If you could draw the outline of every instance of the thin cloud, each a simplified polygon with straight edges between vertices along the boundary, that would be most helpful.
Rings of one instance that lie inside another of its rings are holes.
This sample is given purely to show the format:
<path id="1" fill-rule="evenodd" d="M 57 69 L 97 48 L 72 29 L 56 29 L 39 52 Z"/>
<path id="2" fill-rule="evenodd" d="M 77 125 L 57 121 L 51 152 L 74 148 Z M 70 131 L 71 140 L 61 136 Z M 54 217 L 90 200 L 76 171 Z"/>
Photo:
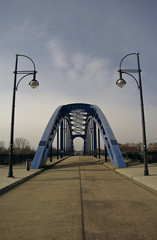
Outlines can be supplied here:
<path id="1" fill-rule="evenodd" d="M 52 75 L 56 75 L 55 76 L 58 80 L 63 81 L 63 85 L 65 82 L 65 85 L 70 84 L 70 92 L 72 87 L 73 90 L 77 87 L 77 93 L 79 94 L 78 90 L 80 89 L 81 90 L 86 87 L 93 88 L 98 87 L 96 88 L 101 88 L 104 84 L 104 82 L 109 82 L 111 75 L 112 69 L 111 71 L 110 63 L 109 59 L 105 59 L 91 56 L 80 52 L 79 53 L 75 52 L 74 53 L 68 52 L 68 51 L 65 46 L 60 39 L 55 39 L 48 43 L 48 48 L 50 52 L 52 68 Z M 62 79 L 59 78 L 62 77 Z"/>

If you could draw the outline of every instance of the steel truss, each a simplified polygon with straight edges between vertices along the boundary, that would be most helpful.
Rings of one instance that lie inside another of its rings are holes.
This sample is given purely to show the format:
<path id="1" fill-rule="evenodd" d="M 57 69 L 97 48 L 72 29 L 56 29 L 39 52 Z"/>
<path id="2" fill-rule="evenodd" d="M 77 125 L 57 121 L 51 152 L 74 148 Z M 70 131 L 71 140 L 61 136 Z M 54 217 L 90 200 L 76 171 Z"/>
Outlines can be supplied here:
<path id="1" fill-rule="evenodd" d="M 112 164 L 118 167 L 126 167 L 124 160 L 121 153 L 115 137 L 107 120 L 100 108 L 98 106 L 94 105 L 79 103 L 74 104 L 64 105 L 57 108 L 50 119 L 46 127 L 42 137 L 40 141 L 35 155 L 32 164 L 31 168 L 37 169 L 45 166 L 47 160 L 50 155 L 50 161 L 52 161 L 52 145 L 55 137 L 57 134 L 57 158 L 62 158 L 65 156 L 75 155 L 74 154 L 73 140 L 77 137 L 81 137 L 84 141 L 84 155 L 91 155 L 97 158 L 97 153 L 100 159 L 100 133 L 104 142 L 105 150 L 105 159 L 107 159 L 107 154 Z M 97 151 L 97 144 L 98 146 L 98 154 Z"/>

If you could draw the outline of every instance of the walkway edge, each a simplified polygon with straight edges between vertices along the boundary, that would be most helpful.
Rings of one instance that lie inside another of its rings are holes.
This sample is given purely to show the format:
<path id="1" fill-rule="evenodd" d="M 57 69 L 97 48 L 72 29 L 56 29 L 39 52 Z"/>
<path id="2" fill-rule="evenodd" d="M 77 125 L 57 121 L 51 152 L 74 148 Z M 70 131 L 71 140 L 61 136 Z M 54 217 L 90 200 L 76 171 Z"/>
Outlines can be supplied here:
<path id="1" fill-rule="evenodd" d="M 53 163 L 50 165 L 44 167 L 38 170 L 38 171 L 31 174 L 25 177 L 21 178 L 21 179 L 16 181 L 16 182 L 10 184 L 0 189 L 0 196 L 1 196 L 9 191 L 25 182 L 41 173 L 42 172 L 49 169 L 50 168 L 51 168 L 60 162 L 66 159 L 67 158 L 68 158 L 68 156 L 66 157 L 61 158 L 63 159 L 58 160 L 54 163 Z"/>
<path id="2" fill-rule="evenodd" d="M 36 176 L 41 173 L 41 172 L 45 170 L 46 169 L 42 169 L 37 172 L 33 173 L 32 174 L 21 179 L 5 187 L 1 189 L 0 190 L 0 196 L 4 194 L 9 191 L 25 182 L 30 179 Z"/>
<path id="3" fill-rule="evenodd" d="M 157 187 L 154 181 L 154 179 L 152 180 L 151 181 L 152 177 L 153 176 L 148 175 L 150 176 L 138 175 L 140 176 L 136 175 L 135 176 L 121 171 L 122 170 L 116 169 L 115 168 L 115 172 L 124 176 L 132 180 L 137 183 L 146 187 L 152 190 L 157 192 Z"/>
<path id="4" fill-rule="evenodd" d="M 141 173 L 134 172 L 130 171 L 129 167 L 125 168 L 117 168 L 114 166 L 109 163 L 111 162 L 106 162 L 102 164 L 104 165 L 104 166 L 110 169 L 118 174 L 122 175 L 122 176 L 127 178 L 131 180 L 135 183 L 140 185 L 148 189 L 149 189 L 157 194 L 157 188 L 156 179 L 155 175 L 151 174 L 149 176 L 145 176 Z M 133 170 L 135 170 L 134 168 Z"/>

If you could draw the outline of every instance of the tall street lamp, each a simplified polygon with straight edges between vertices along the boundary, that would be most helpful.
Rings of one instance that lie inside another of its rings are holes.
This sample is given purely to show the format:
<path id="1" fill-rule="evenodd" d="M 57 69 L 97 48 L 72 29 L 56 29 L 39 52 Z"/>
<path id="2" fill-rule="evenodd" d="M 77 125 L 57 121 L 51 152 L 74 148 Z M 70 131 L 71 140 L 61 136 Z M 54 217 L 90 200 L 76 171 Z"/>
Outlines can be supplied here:
<path id="1" fill-rule="evenodd" d="M 118 80 L 116 82 L 117 85 L 122 88 L 123 87 L 125 86 L 126 82 L 122 77 L 122 75 L 123 73 L 128 75 L 130 76 L 136 81 L 138 89 L 140 93 L 141 112 L 142 122 L 142 127 L 143 139 L 143 143 L 144 161 L 144 175 L 149 175 L 148 168 L 147 151 L 146 135 L 145 124 L 144 106 L 143 99 L 142 87 L 141 76 L 140 62 L 139 57 L 139 52 L 135 53 L 132 53 L 128 54 L 124 57 L 122 59 L 120 63 L 120 66 L 118 71 L 120 76 Z M 121 67 L 123 60 L 127 57 L 131 55 L 136 55 L 137 57 L 137 64 L 138 68 L 136 69 L 122 69 Z M 134 77 L 131 73 L 138 73 L 138 80 Z"/>
<path id="2" fill-rule="evenodd" d="M 13 160 L 13 150 L 14 132 L 14 125 L 15 107 L 15 100 L 16 92 L 18 88 L 18 86 L 21 81 L 21 80 L 30 75 L 33 75 L 33 80 L 31 80 L 29 84 L 33 89 L 39 86 L 39 82 L 36 79 L 36 73 L 37 73 L 35 65 L 32 59 L 29 57 L 25 55 L 22 55 L 16 54 L 15 68 L 14 75 L 14 83 L 13 90 L 12 107 L 11 124 L 10 142 L 9 155 L 9 172 L 8 177 L 13 177 L 13 166 L 12 168 Z M 17 71 L 18 61 L 18 57 L 24 57 L 28 59 L 32 62 L 33 66 L 33 70 L 21 71 Z M 17 76 L 18 74 L 22 74 L 23 75 L 17 83 Z"/>

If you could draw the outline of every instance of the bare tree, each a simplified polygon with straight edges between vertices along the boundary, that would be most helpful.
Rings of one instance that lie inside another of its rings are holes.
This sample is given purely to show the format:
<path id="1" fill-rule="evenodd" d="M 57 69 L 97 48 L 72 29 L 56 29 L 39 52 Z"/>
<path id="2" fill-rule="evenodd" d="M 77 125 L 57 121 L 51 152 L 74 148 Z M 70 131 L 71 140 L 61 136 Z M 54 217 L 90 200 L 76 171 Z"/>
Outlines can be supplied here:
<path id="1" fill-rule="evenodd" d="M 5 142 L 1 140 L 0 141 L 0 153 L 6 153 L 7 151 L 7 149 L 5 147 Z"/>
<path id="2" fill-rule="evenodd" d="M 21 148 L 22 149 L 28 147 L 30 147 L 30 145 L 29 141 L 22 137 L 19 137 L 15 139 L 14 146 L 17 148 Z"/>
<path id="3" fill-rule="evenodd" d="M 138 144 L 134 143 L 128 143 L 128 142 L 124 144 L 119 144 L 120 148 L 122 152 L 136 152 L 140 151 Z"/>
<path id="4" fill-rule="evenodd" d="M 22 137 L 19 137 L 15 139 L 14 146 L 14 153 L 30 153 L 34 151 L 33 148 L 32 150 L 30 144 L 28 140 Z"/>
<path id="5" fill-rule="evenodd" d="M 157 151 L 157 142 L 151 142 L 153 143 L 149 143 L 148 146 L 148 150 L 151 151 Z"/>

